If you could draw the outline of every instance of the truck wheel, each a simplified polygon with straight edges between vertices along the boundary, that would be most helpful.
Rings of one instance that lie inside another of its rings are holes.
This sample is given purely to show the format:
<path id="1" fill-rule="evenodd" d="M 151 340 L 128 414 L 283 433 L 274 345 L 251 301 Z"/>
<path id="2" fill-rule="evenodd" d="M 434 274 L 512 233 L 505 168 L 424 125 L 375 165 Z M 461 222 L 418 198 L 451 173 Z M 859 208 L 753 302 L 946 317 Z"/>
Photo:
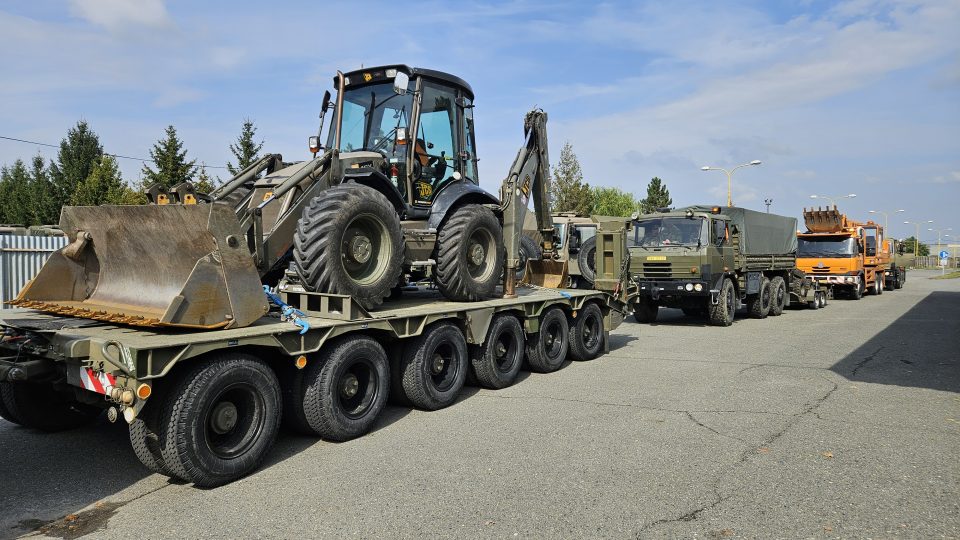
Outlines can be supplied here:
<path id="1" fill-rule="evenodd" d="M 448 322 L 441 322 L 431 327 L 413 341 L 405 350 L 402 363 L 402 387 L 407 398 L 414 407 L 427 410 L 436 410 L 451 405 L 456 399 L 465 382 L 469 363 L 466 342 L 463 334 L 457 326 Z"/>
<path id="2" fill-rule="evenodd" d="M 26 382 L 0 382 L 0 400 L 2 404 L 0 411 L 5 419 L 22 426 L 48 432 L 54 432 L 77 428 L 89 424 L 103 412 L 104 408 L 77 402 L 70 392 L 62 392 L 55 390 L 52 384 L 42 384 Z"/>
<path id="3" fill-rule="evenodd" d="M 335 441 L 343 441 L 360 436 L 369 430 L 386 404 L 389 391 L 389 365 L 386 351 L 376 340 L 367 336 L 347 336 L 325 346 L 322 351 L 325 359 L 308 366 L 305 379 L 303 407 L 306 419 L 313 431 L 324 439 Z"/>
<path id="4" fill-rule="evenodd" d="M 658 314 L 659 308 L 658 304 L 654 301 L 650 299 L 639 298 L 634 304 L 634 310 L 633 315 L 636 322 L 641 323 L 650 323 L 655 322 Z"/>
<path id="5" fill-rule="evenodd" d="M 173 472 L 164 464 L 160 443 L 159 433 L 162 412 L 166 406 L 164 394 L 154 390 L 153 394 L 129 427 L 129 438 L 135 454 L 144 466 L 151 472 L 168 476 L 174 476 Z"/>
<path id="6" fill-rule="evenodd" d="M 297 223 L 293 253 L 298 273 L 304 286 L 310 291 L 349 295 L 367 309 L 377 308 L 401 279 L 404 246 L 400 221 L 395 209 L 385 196 L 368 186 L 348 183 L 325 190 L 312 200 Z"/>
<path id="7" fill-rule="evenodd" d="M 718 294 L 718 303 L 715 305 L 711 303 L 708 309 L 708 319 L 711 325 L 718 326 L 730 326 L 734 320 L 736 308 L 736 291 L 731 280 L 725 277 Z"/>
<path id="8" fill-rule="evenodd" d="M 176 476 L 199 487 L 211 487 L 224 484 L 250 473 L 258 467 L 274 443 L 280 423 L 282 397 L 279 383 L 273 371 L 263 362 L 250 355 L 239 353 L 223 353 L 208 358 L 195 360 L 196 366 L 182 374 L 172 388 L 168 404 L 161 413 L 159 439 L 164 465 Z"/>
<path id="9" fill-rule="evenodd" d="M 822 308 L 826 307 L 828 301 L 827 296 L 828 296 L 826 292 L 823 292 L 820 297 L 820 308 Z"/>
<path id="10" fill-rule="evenodd" d="M 521 235 L 520 242 L 519 267 L 516 272 L 516 280 L 519 282 L 525 274 L 526 264 L 528 260 L 540 260 L 542 257 L 542 252 L 539 245 L 531 238 L 525 235 Z"/>
<path id="11" fill-rule="evenodd" d="M 583 287 L 593 289 L 596 278 L 596 237 L 594 236 L 583 242 L 577 256 L 577 260 L 581 275 L 581 279 L 586 282 Z"/>
<path id="12" fill-rule="evenodd" d="M 877 296 L 882 295 L 883 291 L 883 286 L 881 280 L 882 278 L 875 276 L 873 295 Z"/>
<path id="13" fill-rule="evenodd" d="M 569 346 L 571 358 L 576 361 L 582 361 L 591 360 L 597 357 L 603 349 L 604 341 L 604 334 L 603 315 L 596 303 L 590 302 L 583 307 L 569 325 Z"/>
<path id="14" fill-rule="evenodd" d="M 765 276 L 761 279 L 760 290 L 757 294 L 749 295 L 747 302 L 748 312 L 752 318 L 761 319 L 765 318 L 769 315 L 771 307 L 771 281 Z"/>
<path id="15" fill-rule="evenodd" d="M 491 389 L 501 389 L 513 384 L 522 366 L 526 336 L 523 328 L 517 317 L 507 314 L 501 314 L 495 316 L 491 323 L 487 334 L 482 345 L 470 347 L 472 368 L 476 379 L 480 386 Z"/>
<path id="16" fill-rule="evenodd" d="M 541 317 L 539 331 L 526 344 L 526 354 L 527 362 L 531 370 L 542 373 L 547 373 L 559 370 L 566 358 L 569 346 L 568 340 L 569 328 L 566 315 L 560 307 L 553 307 L 546 310 Z"/>
<path id="17" fill-rule="evenodd" d="M 771 303 L 769 313 L 770 316 L 778 316 L 782 314 L 786 306 L 787 300 L 787 295 L 786 284 L 782 276 L 776 276 L 770 281 L 771 299 Z"/>
<path id="18" fill-rule="evenodd" d="M 863 276 L 861 274 L 859 283 L 851 288 L 850 293 L 850 298 L 854 300 L 860 300 L 865 292 L 865 281 Z"/>
<path id="19" fill-rule="evenodd" d="M 476 301 L 493 297 L 503 269 L 505 253 L 501 225 L 491 210 L 478 204 L 468 204 L 456 209 L 440 230 L 435 251 L 437 286 L 445 297 L 457 301 Z"/>

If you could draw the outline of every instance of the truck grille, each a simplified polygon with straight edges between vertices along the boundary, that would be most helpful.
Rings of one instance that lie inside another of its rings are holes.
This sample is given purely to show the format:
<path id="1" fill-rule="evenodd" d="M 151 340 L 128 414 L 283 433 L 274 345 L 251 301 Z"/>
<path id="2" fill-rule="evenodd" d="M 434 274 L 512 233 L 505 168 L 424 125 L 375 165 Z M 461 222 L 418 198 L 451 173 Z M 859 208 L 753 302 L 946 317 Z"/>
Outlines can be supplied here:
<path id="1" fill-rule="evenodd" d="M 825 274 L 830 272 L 831 268 L 832 267 L 823 266 L 825 267 L 814 267 L 811 269 L 813 274 Z"/>
<path id="2" fill-rule="evenodd" d="M 643 271 L 644 277 L 656 278 L 658 277 L 667 278 L 672 276 L 672 265 L 668 262 L 645 262 L 643 265 Z"/>

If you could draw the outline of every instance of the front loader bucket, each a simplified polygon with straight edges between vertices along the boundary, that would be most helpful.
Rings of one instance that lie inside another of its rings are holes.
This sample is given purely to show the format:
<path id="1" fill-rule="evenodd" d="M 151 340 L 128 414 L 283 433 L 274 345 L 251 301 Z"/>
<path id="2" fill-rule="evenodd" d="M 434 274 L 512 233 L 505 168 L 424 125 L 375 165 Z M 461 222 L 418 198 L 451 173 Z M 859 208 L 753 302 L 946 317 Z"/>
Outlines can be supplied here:
<path id="1" fill-rule="evenodd" d="M 53 254 L 12 303 L 17 306 L 72 316 L 140 326 L 160 327 L 165 326 L 211 329 L 247 326 L 267 312 L 268 306 L 257 271 L 236 217 L 229 205 L 216 204 L 77 207 L 63 207 L 60 226 L 73 243 Z"/>
<path id="2" fill-rule="evenodd" d="M 548 288 L 563 288 L 567 287 L 568 275 L 568 263 L 565 261 L 561 261 L 534 259 L 528 259 L 526 268 L 521 283 L 526 283 L 534 286 Z"/>

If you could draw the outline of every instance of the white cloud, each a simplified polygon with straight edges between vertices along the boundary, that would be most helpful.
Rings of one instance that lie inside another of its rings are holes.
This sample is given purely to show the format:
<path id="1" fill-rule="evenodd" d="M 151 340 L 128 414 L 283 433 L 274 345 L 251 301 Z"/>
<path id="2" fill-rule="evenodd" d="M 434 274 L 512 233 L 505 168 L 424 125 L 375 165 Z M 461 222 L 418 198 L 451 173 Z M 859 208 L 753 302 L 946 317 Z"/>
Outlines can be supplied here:
<path id="1" fill-rule="evenodd" d="M 74 14 L 85 19 L 91 23 L 105 28 L 113 32 L 125 32 L 134 30 L 130 27 L 145 27 L 162 28 L 172 25 L 172 21 L 162 0 L 70 0 L 71 7 Z"/>

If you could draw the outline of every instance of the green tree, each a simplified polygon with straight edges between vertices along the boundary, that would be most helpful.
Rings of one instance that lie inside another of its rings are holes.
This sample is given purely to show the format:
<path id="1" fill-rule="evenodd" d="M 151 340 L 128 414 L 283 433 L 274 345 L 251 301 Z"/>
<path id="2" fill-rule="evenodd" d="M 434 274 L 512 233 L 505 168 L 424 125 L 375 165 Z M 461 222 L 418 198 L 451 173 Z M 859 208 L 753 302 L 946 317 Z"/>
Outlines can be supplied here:
<path id="1" fill-rule="evenodd" d="M 912 236 L 901 241 L 903 248 L 904 253 L 914 254 L 915 247 L 917 246 L 916 238 Z M 924 242 L 919 242 L 919 256 L 926 256 L 930 255 L 930 250 L 928 245 L 923 243 Z"/>
<path id="2" fill-rule="evenodd" d="M 151 168 L 146 162 L 143 167 L 143 186 L 149 186 L 155 184 L 159 184 L 168 189 L 183 182 L 192 180 L 197 170 L 196 160 L 187 161 L 186 157 L 187 151 L 183 149 L 183 142 L 178 138 L 175 126 L 169 125 L 165 131 L 165 137 L 159 140 L 150 151 L 150 156 L 157 169 Z"/>
<path id="3" fill-rule="evenodd" d="M 231 152 L 235 157 L 237 161 L 236 167 L 230 162 L 227 163 L 227 169 L 234 176 L 251 164 L 255 162 L 260 158 L 259 153 L 265 141 L 255 142 L 256 128 L 253 121 L 248 118 L 243 121 L 240 135 L 238 137 L 236 143 L 229 146 Z"/>
<path id="4" fill-rule="evenodd" d="M 30 173 L 22 160 L 17 159 L 12 166 L 0 168 L 0 222 L 8 224 L 14 224 L 27 226 L 33 224 L 30 208 L 31 195 L 30 190 Z"/>
<path id="5" fill-rule="evenodd" d="M 50 173 L 42 156 L 38 154 L 32 158 L 30 176 L 30 189 L 31 199 L 30 204 L 31 224 L 59 224 L 59 207 L 54 197 L 53 185 L 50 179 Z"/>
<path id="6" fill-rule="evenodd" d="M 104 154 L 95 165 L 90 174 L 78 187 L 71 200 L 71 205 L 84 206 L 95 206 L 103 204 L 118 204 L 122 198 L 125 184 L 121 176 L 116 159 Z"/>
<path id="7" fill-rule="evenodd" d="M 78 185 L 88 177 L 94 165 L 103 153 L 103 149 L 96 133 L 92 131 L 86 121 L 81 120 L 72 128 L 68 132 L 66 137 L 61 141 L 56 162 L 51 163 L 49 175 L 52 186 L 52 199 L 57 214 L 63 205 L 68 204 Z"/>
<path id="8" fill-rule="evenodd" d="M 551 208 L 553 212 L 575 212 L 581 215 L 590 215 L 593 211 L 593 198 L 589 184 L 584 183 L 581 167 L 570 143 L 566 142 L 562 148 L 559 162 L 553 169 L 552 193 L 553 197 Z"/>
<path id="9" fill-rule="evenodd" d="M 649 183 L 647 189 L 647 197 L 640 201 L 640 211 L 643 213 L 651 213 L 656 211 L 660 208 L 669 207 L 673 203 L 668 190 L 659 177 L 653 177 Z"/>
<path id="10" fill-rule="evenodd" d="M 592 187 L 593 209 L 592 213 L 602 215 L 609 216 L 628 217 L 638 209 L 638 202 L 633 194 L 614 187 Z"/>
<path id="11" fill-rule="evenodd" d="M 201 165 L 199 169 L 198 175 L 194 185 L 196 192 L 202 194 L 208 194 L 218 187 L 219 183 L 219 178 L 211 178 L 207 172 L 205 165 Z"/>

